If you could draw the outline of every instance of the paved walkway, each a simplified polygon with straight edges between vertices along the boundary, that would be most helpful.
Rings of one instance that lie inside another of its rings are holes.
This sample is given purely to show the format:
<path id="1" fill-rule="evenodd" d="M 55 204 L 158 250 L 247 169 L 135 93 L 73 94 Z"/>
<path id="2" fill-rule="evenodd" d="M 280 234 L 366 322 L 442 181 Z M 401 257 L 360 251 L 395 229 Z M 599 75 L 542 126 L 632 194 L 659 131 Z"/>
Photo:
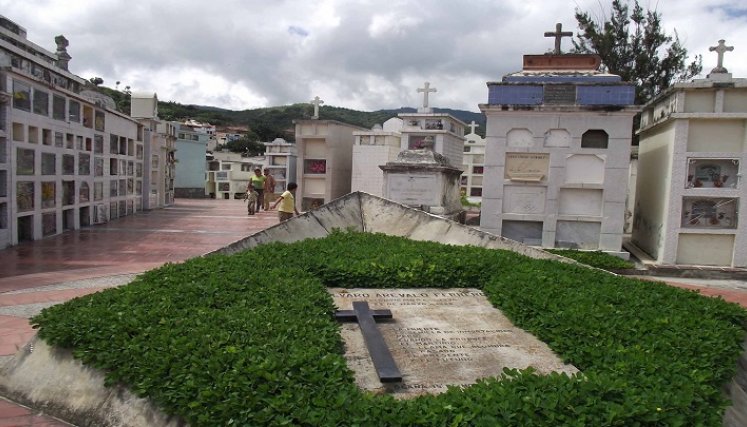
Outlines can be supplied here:
<path id="1" fill-rule="evenodd" d="M 25 243 L 0 251 L 0 364 L 26 345 L 34 333 L 27 320 L 46 307 L 83 295 L 129 283 L 137 274 L 170 262 L 178 262 L 210 252 L 277 223 L 276 212 L 261 212 L 254 216 L 246 216 L 246 206 L 241 200 L 198 200 L 178 199 L 174 206 L 117 219 L 105 224 L 66 233 L 39 241 Z M 719 296 L 747 307 L 747 282 L 674 278 L 646 277 L 640 278 L 665 281 L 675 286 L 698 290 L 705 295 Z M 21 426 L 70 426 L 64 423 L 0 397 L 0 427 Z"/>
<path id="2" fill-rule="evenodd" d="M 14 354 L 28 343 L 34 333 L 27 320 L 46 307 L 83 295 L 127 283 L 137 274 L 170 262 L 178 262 L 210 252 L 277 223 L 277 212 L 263 212 L 253 216 L 246 216 L 246 205 L 240 200 L 201 200 L 177 199 L 173 206 L 117 219 L 105 224 L 68 232 L 39 241 L 27 242 L 0 251 L 0 362 Z M 65 426 L 69 425 L 7 400 L 0 398 L 0 427 L 21 426 Z"/>

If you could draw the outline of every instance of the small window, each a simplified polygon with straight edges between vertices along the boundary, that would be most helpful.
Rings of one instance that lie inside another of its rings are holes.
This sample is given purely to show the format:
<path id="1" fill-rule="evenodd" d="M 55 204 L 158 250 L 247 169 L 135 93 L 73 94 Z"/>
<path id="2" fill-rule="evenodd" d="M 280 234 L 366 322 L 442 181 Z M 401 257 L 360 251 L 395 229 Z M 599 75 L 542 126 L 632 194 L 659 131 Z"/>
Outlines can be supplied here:
<path id="1" fill-rule="evenodd" d="M 68 155 L 66 154 L 62 156 L 62 171 L 63 175 L 75 175 L 75 157 L 72 155 Z"/>
<path id="2" fill-rule="evenodd" d="M 482 195 L 482 188 L 477 187 L 473 187 L 470 191 L 470 196 L 477 197 L 481 197 Z"/>
<path id="3" fill-rule="evenodd" d="M 608 134 L 603 130 L 589 130 L 582 135 L 581 148 L 604 149 L 608 149 Z"/>
<path id="4" fill-rule="evenodd" d="M 16 175 L 34 175 L 35 150 L 17 148 L 16 155 Z"/>
<path id="5" fill-rule="evenodd" d="M 223 163 L 225 164 L 221 164 L 221 170 L 229 170 L 229 172 L 232 168 L 232 166 L 231 164 Z"/>
<path id="6" fill-rule="evenodd" d="M 66 120 L 66 98 L 58 95 L 53 95 L 53 110 L 52 117 L 57 120 Z"/>
<path id="7" fill-rule="evenodd" d="M 42 170 L 42 175 L 56 175 L 56 157 L 54 153 L 42 153 L 42 162 L 41 166 Z"/>
<path id="8" fill-rule="evenodd" d="M 484 170 L 484 167 L 482 166 L 473 166 L 472 174 L 483 174 Z"/>
<path id="9" fill-rule="evenodd" d="M 33 112 L 37 114 L 48 116 L 49 114 L 49 93 L 36 89 L 34 89 L 33 106 Z"/>
<path id="10" fill-rule="evenodd" d="M 42 198 L 42 208 L 45 209 L 50 208 L 54 208 L 56 203 L 56 182 L 41 182 Z"/>
<path id="11" fill-rule="evenodd" d="M 13 106 L 14 108 L 26 111 L 31 111 L 31 90 L 30 86 L 26 84 L 18 81 L 13 80 Z"/>
<path id="12" fill-rule="evenodd" d="M 80 111 L 80 103 L 76 101 L 70 100 L 68 104 L 68 117 L 71 122 L 79 123 L 81 118 Z"/>
<path id="13" fill-rule="evenodd" d="M 95 111 L 95 130 L 104 132 L 105 128 L 105 114 L 99 110 Z"/>

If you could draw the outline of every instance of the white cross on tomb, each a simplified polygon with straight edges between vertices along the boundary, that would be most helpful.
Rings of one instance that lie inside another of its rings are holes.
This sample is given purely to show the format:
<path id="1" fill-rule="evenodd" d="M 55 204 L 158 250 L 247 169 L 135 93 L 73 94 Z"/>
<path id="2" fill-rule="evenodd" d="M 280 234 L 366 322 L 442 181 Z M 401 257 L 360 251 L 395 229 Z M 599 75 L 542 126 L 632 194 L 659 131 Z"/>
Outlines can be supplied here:
<path id="1" fill-rule="evenodd" d="M 734 46 L 725 46 L 725 40 L 722 39 L 718 41 L 718 45 L 713 47 L 709 47 L 709 51 L 716 51 L 718 55 L 717 67 L 712 70 L 711 73 L 728 73 L 727 69 L 723 67 L 723 61 L 724 53 L 728 51 L 734 51 Z"/>
<path id="2" fill-rule="evenodd" d="M 417 88 L 417 92 L 419 93 L 423 93 L 423 107 L 422 107 L 424 111 L 428 111 L 429 109 L 429 93 L 433 93 L 437 92 L 437 88 L 430 88 L 430 83 L 426 81 L 423 88 Z"/>
<path id="3" fill-rule="evenodd" d="M 317 95 L 310 103 L 314 105 L 314 115 L 313 113 L 312 119 L 318 119 L 319 117 L 319 109 L 320 105 L 324 103 L 323 99 L 322 101 Z"/>
<path id="4" fill-rule="evenodd" d="M 473 134 L 475 133 L 475 128 L 479 127 L 479 124 L 475 124 L 477 123 L 473 120 L 470 124 L 469 126 L 470 128 L 470 133 Z"/>

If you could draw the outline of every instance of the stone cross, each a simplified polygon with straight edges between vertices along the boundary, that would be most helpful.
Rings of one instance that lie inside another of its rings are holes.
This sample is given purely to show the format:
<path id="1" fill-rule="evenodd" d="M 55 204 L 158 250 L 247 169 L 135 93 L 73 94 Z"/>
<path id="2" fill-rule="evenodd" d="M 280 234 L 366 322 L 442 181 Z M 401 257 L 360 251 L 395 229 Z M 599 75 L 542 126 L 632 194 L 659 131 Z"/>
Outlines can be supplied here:
<path id="1" fill-rule="evenodd" d="M 319 106 L 325 102 L 318 97 L 317 95 L 313 100 L 309 102 L 314 105 L 314 113 L 312 117 L 312 119 L 318 119 L 319 117 Z"/>
<path id="2" fill-rule="evenodd" d="M 717 67 L 712 70 L 711 73 L 728 73 L 727 69 L 723 67 L 723 61 L 724 53 L 728 51 L 734 51 L 734 46 L 725 46 L 725 40 L 722 39 L 718 41 L 718 45 L 713 47 L 709 47 L 709 51 L 716 51 L 718 55 Z"/>
<path id="3" fill-rule="evenodd" d="M 555 37 L 555 42 L 554 55 L 561 55 L 561 41 L 562 37 L 572 37 L 574 32 L 562 32 L 562 23 L 556 23 L 556 32 L 545 32 L 544 35 L 546 37 Z"/>
<path id="4" fill-rule="evenodd" d="M 376 326 L 375 319 L 391 319 L 392 315 L 390 310 L 370 310 L 367 302 L 363 301 L 353 301 L 353 310 L 338 310 L 335 314 L 335 318 L 342 321 L 358 321 L 368 350 L 378 375 L 382 383 L 402 382 L 402 376 L 380 332 Z"/>
<path id="5" fill-rule="evenodd" d="M 426 110 L 430 107 L 428 105 L 429 101 L 429 93 L 433 93 L 437 92 L 437 88 L 430 88 L 430 83 L 426 81 L 423 88 L 417 88 L 417 92 L 419 93 L 423 93 L 423 109 Z"/>
<path id="6" fill-rule="evenodd" d="M 479 127 L 479 126 L 474 120 L 470 123 L 469 128 L 470 126 L 470 133 L 473 134 L 475 133 L 475 128 Z"/>

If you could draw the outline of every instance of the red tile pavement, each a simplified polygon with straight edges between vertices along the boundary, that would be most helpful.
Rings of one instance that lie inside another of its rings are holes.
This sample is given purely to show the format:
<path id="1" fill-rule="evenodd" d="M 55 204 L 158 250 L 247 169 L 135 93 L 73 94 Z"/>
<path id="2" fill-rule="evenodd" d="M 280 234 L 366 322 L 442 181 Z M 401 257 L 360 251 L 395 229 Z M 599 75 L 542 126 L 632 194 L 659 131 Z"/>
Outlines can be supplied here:
<path id="1" fill-rule="evenodd" d="M 735 303 L 747 308 L 747 291 L 741 290 L 726 289 L 712 288 L 693 285 L 692 284 L 680 283 L 671 280 L 667 280 L 667 284 L 681 288 L 686 289 L 694 290 L 705 296 L 720 297 L 727 301 Z"/>
<path id="2" fill-rule="evenodd" d="M 141 213 L 113 220 L 108 223 L 69 232 L 38 241 L 26 242 L 0 251 L 0 292 L 33 287 L 77 279 L 145 271 L 168 262 L 178 262 L 212 251 L 277 223 L 277 213 L 263 211 L 253 216 L 246 215 L 246 205 L 240 200 L 208 200 L 177 199 L 175 206 Z"/>
<path id="3" fill-rule="evenodd" d="M 173 206 L 113 220 L 106 224 L 88 227 L 38 241 L 26 242 L 0 251 L 0 307 L 62 301 L 101 290 L 96 288 L 39 291 L 7 295 L 1 292 L 36 288 L 47 285 L 76 280 L 147 271 L 168 262 L 178 262 L 213 251 L 278 223 L 276 211 L 261 212 L 253 216 L 246 215 L 246 206 L 241 200 L 203 200 L 177 199 Z M 12 355 L 24 346 L 35 333 L 25 318 L 0 315 L 0 355 Z M 69 425 L 34 413 L 34 411 L 0 398 L 0 427 L 17 426 L 64 426 Z"/>
<path id="4" fill-rule="evenodd" d="M 101 287 L 97 288 L 86 288 L 74 289 L 56 290 L 33 292 L 17 294 L 0 294 L 0 307 L 22 305 L 46 302 L 65 301 L 77 297 L 100 291 L 107 288 Z"/>
<path id="5" fill-rule="evenodd" d="M 30 409 L 7 400 L 0 398 L 0 427 L 69 427 L 71 425 L 39 414 Z"/>

